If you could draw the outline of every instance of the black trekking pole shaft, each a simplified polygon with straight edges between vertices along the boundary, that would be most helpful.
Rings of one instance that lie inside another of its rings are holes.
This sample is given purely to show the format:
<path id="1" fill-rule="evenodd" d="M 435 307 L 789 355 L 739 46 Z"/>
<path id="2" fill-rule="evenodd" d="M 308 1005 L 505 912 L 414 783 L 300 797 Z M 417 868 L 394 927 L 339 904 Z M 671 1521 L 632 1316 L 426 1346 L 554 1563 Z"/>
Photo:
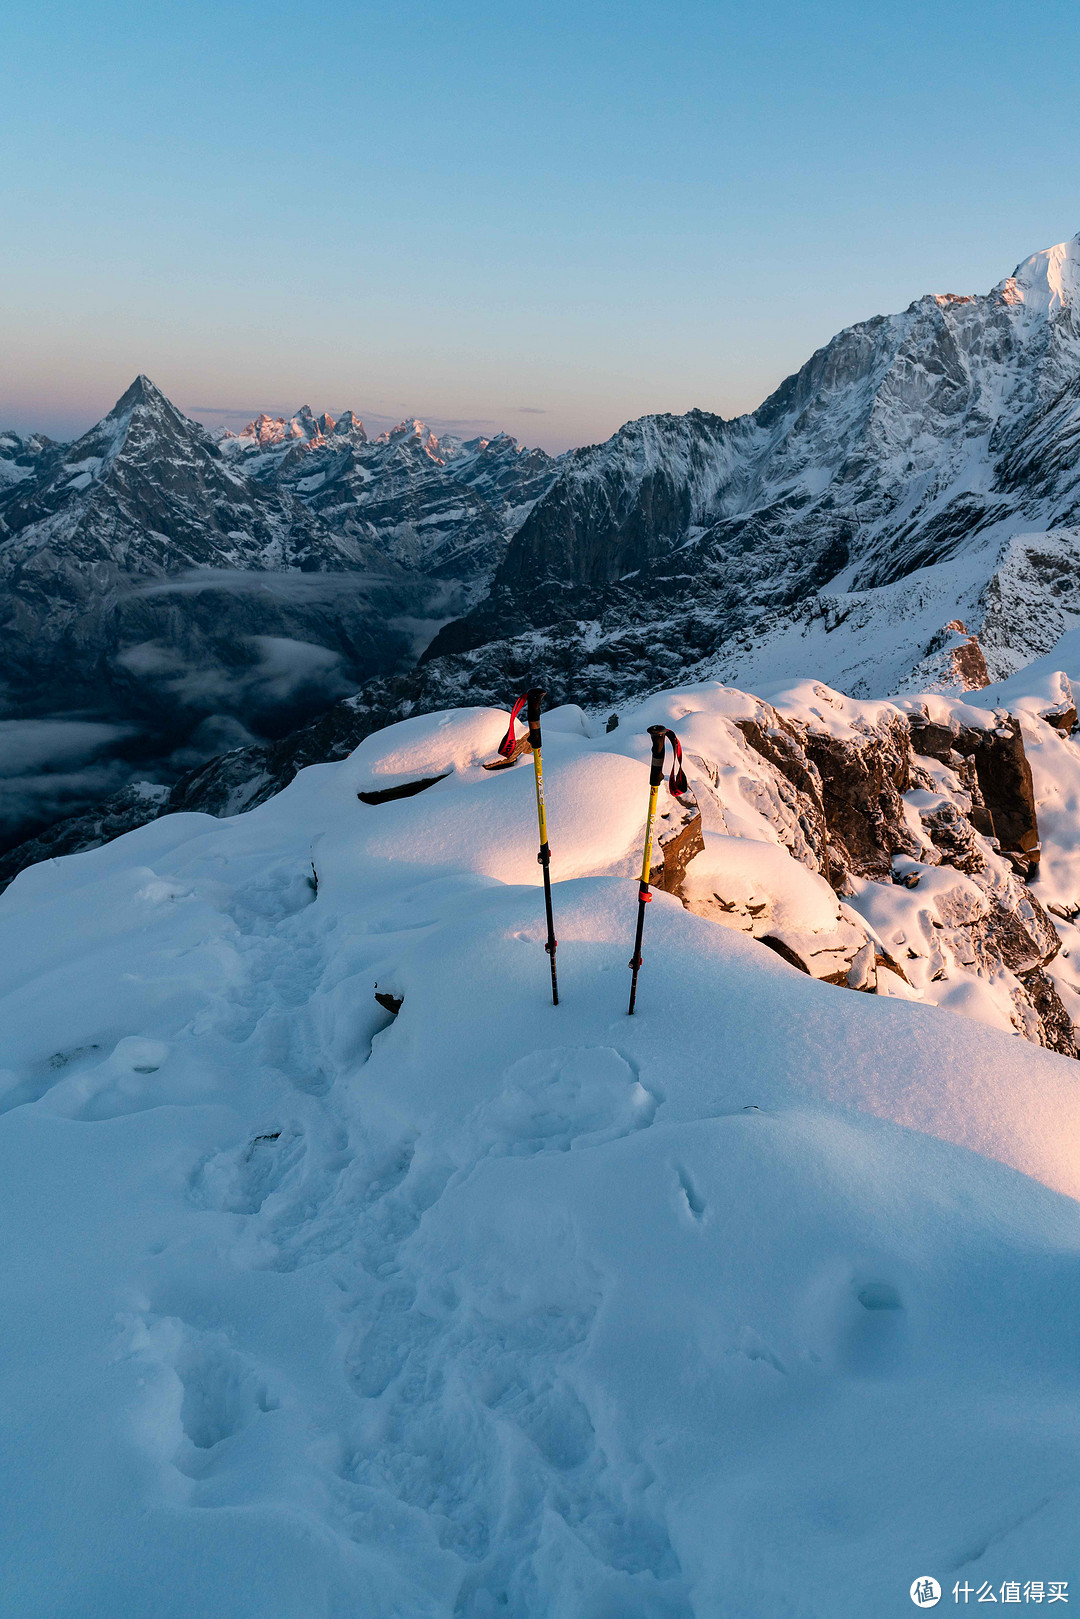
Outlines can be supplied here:
<path id="1" fill-rule="evenodd" d="M 639 969 L 642 963 L 642 956 L 641 951 L 646 904 L 645 900 L 639 892 L 637 922 L 634 955 L 630 964 L 632 969 L 632 977 L 628 1011 L 628 1015 L 633 1015 L 635 1007 Z"/>
<path id="2" fill-rule="evenodd" d="M 546 915 L 548 934 L 546 949 L 549 955 L 553 1006 L 559 1004 L 556 959 L 557 943 L 554 932 L 550 877 L 548 860 L 543 860 L 543 868 Z"/>
<path id="3" fill-rule="evenodd" d="M 652 742 L 652 753 L 650 775 L 650 795 L 646 825 L 642 869 L 639 887 L 637 923 L 634 953 L 630 963 L 632 978 L 628 1010 L 628 1015 L 633 1015 L 636 1001 L 638 975 L 643 961 L 641 948 L 646 904 L 651 901 L 650 885 L 652 832 L 656 809 L 658 790 L 663 777 L 667 728 L 662 726 L 651 726 L 649 732 Z"/>
<path id="4" fill-rule="evenodd" d="M 550 875 L 550 851 L 547 831 L 542 769 L 540 712 L 544 689 L 532 688 L 527 693 L 527 715 L 529 742 L 533 753 L 540 846 L 538 860 L 542 867 L 543 875 L 547 929 L 547 940 L 545 948 L 549 956 L 553 1005 L 559 1005 L 556 960 L 557 941 L 554 930 Z"/>

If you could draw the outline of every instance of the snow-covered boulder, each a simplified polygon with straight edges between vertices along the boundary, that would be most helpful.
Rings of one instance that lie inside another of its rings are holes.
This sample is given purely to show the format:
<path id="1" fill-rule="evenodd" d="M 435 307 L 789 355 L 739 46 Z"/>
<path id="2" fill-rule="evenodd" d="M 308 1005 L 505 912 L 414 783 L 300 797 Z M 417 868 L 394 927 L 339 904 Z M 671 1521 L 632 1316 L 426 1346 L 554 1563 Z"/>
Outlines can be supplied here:
<path id="1" fill-rule="evenodd" d="M 679 893 L 689 911 L 751 935 L 814 978 L 863 990 L 876 984 L 875 948 L 866 931 L 845 914 L 836 895 L 825 879 L 797 862 L 779 845 L 706 833 L 703 850 L 689 862 Z"/>

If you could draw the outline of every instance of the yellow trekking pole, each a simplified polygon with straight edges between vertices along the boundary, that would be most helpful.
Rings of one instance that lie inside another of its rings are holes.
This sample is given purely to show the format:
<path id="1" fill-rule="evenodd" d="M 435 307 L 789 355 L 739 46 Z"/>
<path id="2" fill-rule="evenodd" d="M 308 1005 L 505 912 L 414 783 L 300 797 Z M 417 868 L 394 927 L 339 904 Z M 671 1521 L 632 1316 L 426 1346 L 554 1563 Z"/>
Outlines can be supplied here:
<path id="1" fill-rule="evenodd" d="M 529 742 L 533 755 L 540 846 L 538 856 L 543 872 L 547 928 L 548 935 L 545 949 L 549 955 L 553 1006 L 559 1004 L 556 962 L 557 942 L 554 931 L 550 876 L 550 850 L 548 840 L 542 769 L 540 713 L 544 689 L 532 688 L 526 693 Z"/>
<path id="2" fill-rule="evenodd" d="M 546 950 L 549 955 L 553 1005 L 559 1004 L 555 954 L 557 946 L 553 922 L 550 875 L 550 851 L 548 840 L 542 769 L 540 716 L 542 699 L 546 694 L 542 688 L 532 688 L 516 700 L 511 711 L 509 727 L 498 749 L 499 759 L 485 765 L 485 769 L 494 770 L 506 768 L 515 764 L 527 746 L 532 751 L 540 844 L 538 860 L 543 869 L 547 930 Z M 515 725 L 523 709 L 527 712 L 527 738 L 516 739 Z"/>
<path id="3" fill-rule="evenodd" d="M 656 813 L 659 787 L 663 779 L 667 738 L 672 740 L 674 756 L 669 785 L 673 795 L 678 796 L 686 792 L 688 784 L 682 765 L 682 752 L 679 740 L 675 733 L 662 725 L 648 727 L 652 743 L 649 804 L 646 825 L 642 869 L 639 887 L 637 923 L 634 954 L 629 964 L 632 974 L 628 1016 L 634 1014 L 639 970 L 643 962 L 642 945 L 645 907 L 651 900 L 650 881 L 653 827 Z"/>

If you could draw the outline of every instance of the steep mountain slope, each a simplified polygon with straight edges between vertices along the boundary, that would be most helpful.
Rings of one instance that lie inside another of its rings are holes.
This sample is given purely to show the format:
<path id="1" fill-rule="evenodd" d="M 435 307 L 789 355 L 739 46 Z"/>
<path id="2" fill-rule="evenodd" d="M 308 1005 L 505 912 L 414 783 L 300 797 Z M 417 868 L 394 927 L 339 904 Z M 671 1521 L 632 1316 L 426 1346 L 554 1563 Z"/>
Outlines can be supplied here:
<path id="1" fill-rule="evenodd" d="M 0 507 L 0 598 L 3 613 L 2 674 L 13 704 L 41 712 L 71 698 L 74 686 L 83 706 L 106 699 L 121 684 L 137 692 L 137 676 L 172 653 L 189 654 L 189 641 L 206 634 L 185 602 L 200 595 L 173 596 L 161 587 L 174 578 L 205 572 L 208 586 L 242 572 L 302 574 L 370 568 L 372 553 L 332 533 L 289 494 L 256 487 L 227 467 L 206 432 L 182 416 L 146 378 L 139 378 L 104 419 L 73 445 L 50 445 L 39 454 L 29 476 L 9 485 Z M 219 638 L 261 628 L 248 608 L 246 624 L 219 622 L 210 632 Z"/>
<path id="2" fill-rule="evenodd" d="M 479 652 L 457 676 L 462 691 L 487 689 L 498 666 L 536 652 L 503 644 L 524 632 L 542 631 L 544 668 L 583 702 L 606 702 L 653 682 L 719 654 L 737 668 L 740 653 L 760 645 L 762 666 L 774 639 L 819 617 L 903 618 L 907 582 L 950 563 L 956 572 L 942 587 L 938 621 L 918 628 L 927 638 L 876 679 L 875 652 L 848 660 L 852 690 L 885 693 L 928 652 L 932 637 L 963 609 L 977 632 L 988 612 L 995 620 L 987 654 L 998 677 L 1051 646 L 1078 605 L 1073 590 L 1080 554 L 1074 526 L 1080 515 L 1080 311 L 1077 301 L 1080 237 L 1032 257 L 984 297 L 925 296 L 899 315 L 874 318 L 839 334 L 751 415 L 728 422 L 699 412 L 630 422 L 604 445 L 573 452 L 514 538 L 486 600 L 438 635 L 424 659 Z M 1035 593 L 1053 612 L 1041 633 L 1001 603 L 1002 569 L 1018 536 L 1049 529 L 1060 560 Z M 809 656 L 799 673 L 826 673 Z M 873 594 L 899 585 L 892 599 Z"/>

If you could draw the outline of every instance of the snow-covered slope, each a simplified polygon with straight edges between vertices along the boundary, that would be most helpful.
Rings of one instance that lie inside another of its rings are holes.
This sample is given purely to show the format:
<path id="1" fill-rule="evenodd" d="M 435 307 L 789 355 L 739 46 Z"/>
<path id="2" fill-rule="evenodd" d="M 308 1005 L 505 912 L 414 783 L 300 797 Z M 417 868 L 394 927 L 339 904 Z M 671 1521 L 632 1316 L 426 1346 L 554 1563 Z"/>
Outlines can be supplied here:
<path id="1" fill-rule="evenodd" d="M 545 760 L 562 1003 L 549 1005 L 531 767 L 484 773 L 507 716 L 484 708 L 414 718 L 367 739 L 348 760 L 309 769 L 259 810 L 227 820 L 171 814 L 100 849 L 25 870 L 0 900 L 2 1271 L 8 1333 L 0 1374 L 12 1490 L 1 1530 L 6 1599 L 20 1618 L 153 1611 L 172 1619 L 338 1619 L 345 1614 L 534 1619 L 777 1619 L 780 1614 L 886 1619 L 908 1613 L 916 1575 L 971 1584 L 1080 1579 L 1074 1280 L 1080 1260 L 1080 1098 L 1075 1063 L 1018 1036 L 1004 979 L 945 947 L 942 974 L 860 994 L 802 973 L 759 940 L 766 910 L 789 945 L 862 927 L 876 889 L 877 923 L 931 949 L 963 919 L 942 907 L 941 878 L 968 892 L 926 832 L 964 800 L 958 762 L 884 806 L 891 833 L 910 842 L 891 883 L 872 805 L 823 843 L 800 750 L 815 719 L 823 771 L 859 746 L 887 769 L 901 713 L 817 687 L 789 692 L 774 705 L 708 683 L 659 695 L 598 736 L 578 709 L 546 716 Z M 706 827 L 700 881 L 649 906 L 637 1015 L 625 1013 L 647 778 L 645 724 L 678 727 Z M 1033 687 L 1023 721 L 1039 748 L 1046 897 L 1077 883 L 1068 819 L 1079 755 L 1038 717 L 1048 707 Z M 813 867 L 880 860 L 885 871 L 857 882 L 845 920 Z M 992 713 L 941 699 L 926 723 L 1003 729 Z M 439 774 L 428 792 L 370 805 L 355 796 Z M 995 848 L 958 841 L 955 816 L 947 851 L 997 872 Z M 973 985 L 960 1014 L 910 1000 L 963 986 Z"/>
<path id="2" fill-rule="evenodd" d="M 958 616 L 975 632 L 992 629 L 992 674 L 1003 675 L 1050 647 L 1077 612 L 1080 498 L 1080 315 L 1076 302 L 1080 237 L 1031 258 L 985 296 L 927 295 L 900 314 L 873 318 L 839 334 L 751 415 L 728 422 L 700 412 L 630 422 L 605 444 L 574 452 L 515 537 L 486 602 L 442 631 L 426 656 L 474 655 L 446 672 L 463 694 L 482 695 L 496 666 L 524 655 L 522 633 L 542 632 L 549 668 L 580 701 L 604 702 L 718 658 L 717 671 L 745 680 L 743 656 L 756 671 L 775 659 L 798 676 L 846 676 L 856 694 L 885 695 L 932 654 L 935 637 Z M 1020 536 L 1035 559 L 1020 597 L 1001 599 L 1000 585 L 1016 557 Z M 1042 578 L 1037 559 L 1046 531 L 1067 569 Z M 826 620 L 833 639 L 824 669 L 818 662 L 818 620 Z M 862 632 L 874 621 L 881 660 Z"/>

